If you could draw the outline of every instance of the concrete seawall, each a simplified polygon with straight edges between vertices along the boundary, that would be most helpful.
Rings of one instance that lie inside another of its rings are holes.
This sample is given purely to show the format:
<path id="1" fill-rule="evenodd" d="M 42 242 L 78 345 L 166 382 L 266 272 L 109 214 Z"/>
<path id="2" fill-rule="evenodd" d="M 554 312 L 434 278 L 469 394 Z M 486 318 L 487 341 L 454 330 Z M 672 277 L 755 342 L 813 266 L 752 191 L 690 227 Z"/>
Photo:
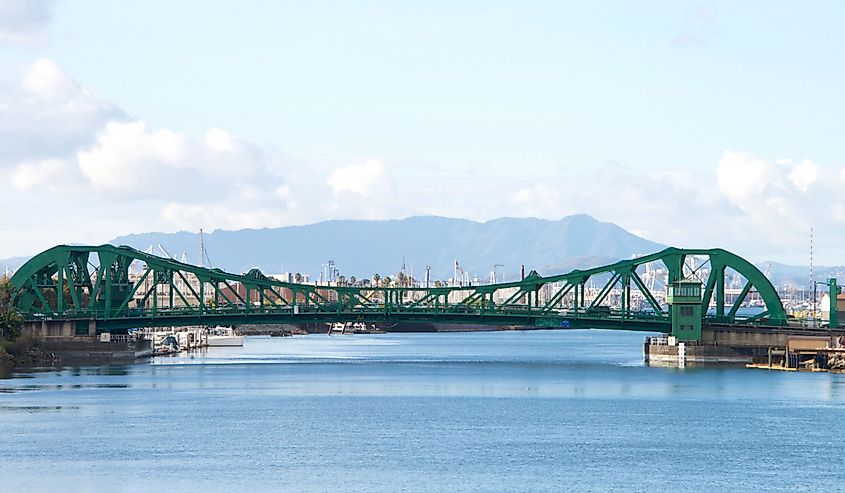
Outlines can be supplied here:
<path id="1" fill-rule="evenodd" d="M 73 362 L 130 362 L 139 358 L 148 357 L 152 354 L 152 342 L 143 340 L 128 342 L 99 342 L 95 337 L 75 337 L 73 338 L 44 338 L 40 344 L 44 351 L 55 354 L 62 363 Z"/>

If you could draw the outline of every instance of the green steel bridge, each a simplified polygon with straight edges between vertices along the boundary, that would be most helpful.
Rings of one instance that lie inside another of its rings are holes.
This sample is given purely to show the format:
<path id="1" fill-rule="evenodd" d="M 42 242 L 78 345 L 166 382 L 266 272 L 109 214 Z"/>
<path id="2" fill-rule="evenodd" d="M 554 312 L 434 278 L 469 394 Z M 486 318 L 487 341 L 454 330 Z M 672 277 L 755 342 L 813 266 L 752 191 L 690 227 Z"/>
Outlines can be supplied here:
<path id="1" fill-rule="evenodd" d="M 157 326 L 343 322 L 424 322 L 534 327 L 619 329 L 668 333 L 688 341 L 701 338 L 701 327 L 713 324 L 753 326 L 787 326 L 787 317 L 777 291 L 761 271 L 743 258 L 722 249 L 688 249 L 668 248 L 657 253 L 593 268 L 544 277 L 533 271 L 520 281 L 485 285 L 437 287 L 403 286 L 339 286 L 280 282 L 255 269 L 241 275 L 197 266 L 141 252 L 127 246 L 57 246 L 37 255 L 16 271 L 11 280 L 14 304 L 30 323 L 71 323 L 78 335 L 88 335 L 92 326 L 98 332 Z M 741 308 L 751 302 L 759 306 L 754 315 Z M 654 283 L 654 269 L 660 269 L 664 279 Z"/>

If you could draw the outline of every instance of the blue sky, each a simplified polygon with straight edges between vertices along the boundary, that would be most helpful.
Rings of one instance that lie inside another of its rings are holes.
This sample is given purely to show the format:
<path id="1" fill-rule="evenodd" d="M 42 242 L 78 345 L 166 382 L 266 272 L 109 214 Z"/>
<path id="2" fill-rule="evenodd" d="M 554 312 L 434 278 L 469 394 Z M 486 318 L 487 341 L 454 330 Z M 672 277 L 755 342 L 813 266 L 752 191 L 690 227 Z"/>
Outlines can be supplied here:
<path id="1" fill-rule="evenodd" d="M 45 211 L 38 221 L 13 220 L 0 229 L 25 241 L 0 245 L 0 255 L 16 255 L 61 242 L 103 242 L 118 234 L 141 231 L 279 226 L 337 218 L 388 218 L 427 213 L 484 220 L 502 216 L 558 217 L 583 211 L 661 242 L 688 247 L 724 246 L 752 258 L 805 262 L 809 227 L 815 223 L 820 260 L 840 264 L 845 222 L 845 159 L 840 141 L 845 132 L 842 53 L 844 6 L 835 2 L 375 2 L 103 2 L 87 1 L 25 2 L 0 0 L 0 88 L 0 166 L 3 170 L 0 204 L 8 211 Z"/>

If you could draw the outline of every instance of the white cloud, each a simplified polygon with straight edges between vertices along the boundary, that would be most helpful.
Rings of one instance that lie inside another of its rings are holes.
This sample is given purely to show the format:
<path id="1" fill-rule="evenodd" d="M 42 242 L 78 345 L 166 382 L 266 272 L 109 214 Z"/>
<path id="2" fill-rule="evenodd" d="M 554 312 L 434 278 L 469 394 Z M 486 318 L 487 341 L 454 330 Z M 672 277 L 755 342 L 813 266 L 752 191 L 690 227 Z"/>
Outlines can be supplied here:
<path id="1" fill-rule="evenodd" d="M 271 217 L 280 217 L 289 200 L 275 192 L 285 185 L 285 159 L 278 152 L 239 140 L 223 129 L 212 128 L 199 140 L 172 129 L 150 127 L 143 121 L 129 118 L 116 106 L 95 97 L 48 59 L 38 59 L 23 69 L 18 83 L 0 94 L 0 166 L 11 167 L 4 184 L 11 193 L 27 193 L 29 208 L 54 208 L 57 199 L 66 203 L 73 196 L 93 204 L 108 204 L 111 211 L 117 209 L 116 204 L 133 204 L 137 214 L 125 219 L 165 228 L 181 227 L 196 229 L 189 221 L 200 216 L 195 212 L 198 208 L 211 210 L 202 226 L 220 227 L 215 221 L 227 226 L 255 226 Z M 81 208 L 75 210 L 62 210 L 67 214 L 77 214 Z M 12 202 L 15 198 L 8 194 L 4 200 Z M 179 214 L 174 211 L 181 207 L 186 212 Z"/>
<path id="2" fill-rule="evenodd" d="M 717 167 L 718 185 L 720 193 L 732 204 L 754 219 L 757 225 L 773 228 L 779 225 L 800 223 L 818 215 L 814 208 L 822 207 L 819 193 L 810 193 L 810 191 L 828 193 L 829 200 L 836 200 L 837 195 L 841 196 L 841 191 L 835 190 L 835 180 L 829 180 L 829 184 L 824 183 L 826 177 L 832 178 L 834 172 L 825 170 L 811 160 L 804 160 L 797 164 L 793 160 L 784 158 L 775 160 L 771 162 L 747 153 L 725 151 Z"/>
<path id="3" fill-rule="evenodd" d="M 54 0 L 0 0 L 0 43 L 27 45 L 35 45 L 42 42 L 48 25 L 51 19 Z"/>
<path id="4" fill-rule="evenodd" d="M 215 152 L 232 152 L 235 147 L 235 142 L 229 133 L 224 130 L 217 128 L 212 128 L 207 131 L 204 138 L 205 145 L 211 150 Z"/>
<path id="5" fill-rule="evenodd" d="M 50 215 L 47 222 L 67 224 L 67 217 L 85 216 L 93 229 L 108 225 L 101 242 L 126 231 L 268 227 L 313 222 L 332 217 L 386 218 L 412 211 L 397 199 L 382 161 L 370 160 L 339 166 L 335 163 L 292 160 L 275 149 L 239 139 L 223 128 L 211 128 L 198 138 L 167 128 L 153 128 L 145 122 L 126 115 L 115 105 L 99 100 L 49 59 L 40 59 L 24 68 L 17 85 L 0 97 L 0 165 L 11 168 L 0 186 L 9 192 L 0 196 L 0 205 L 20 203 L 24 193 L 29 210 L 55 210 L 56 203 L 62 203 L 61 213 Z M 27 144 L 3 149 L 3 144 L 23 142 Z M 49 243 L 71 240 L 59 237 Z M 127 229 L 113 229 L 123 223 Z M 59 231 L 55 226 L 44 231 Z"/>
<path id="6" fill-rule="evenodd" d="M 203 227 L 210 229 L 232 229 L 273 227 L 290 224 L 291 218 L 280 209 L 263 207 L 256 207 L 244 202 L 242 207 L 232 207 L 224 203 L 191 203 L 173 202 L 166 205 L 161 212 L 162 219 L 171 225 L 181 225 L 193 230 Z"/>
<path id="7" fill-rule="evenodd" d="M 747 206 L 761 196 L 769 197 L 775 194 L 786 197 L 798 194 L 806 194 L 811 186 L 818 182 L 824 173 L 823 169 L 814 162 L 806 159 L 797 164 L 791 159 L 782 158 L 770 162 L 750 154 L 728 150 L 724 152 L 717 168 L 718 184 L 720 192 L 733 203 L 741 207 Z"/>
<path id="8" fill-rule="evenodd" d="M 517 209 L 520 215 L 543 217 L 551 211 L 561 207 L 561 197 L 557 190 L 550 187 L 544 183 L 536 183 L 529 187 L 522 188 L 514 193 L 511 197 L 511 202 Z"/>
<path id="9" fill-rule="evenodd" d="M 145 194 L 149 193 L 146 187 L 159 186 L 169 187 L 173 182 L 173 174 L 186 165 L 189 153 L 186 140 L 184 136 L 169 130 L 148 131 L 145 124 L 139 121 L 122 123 L 114 122 L 107 124 L 103 132 L 98 136 L 96 144 L 91 148 L 78 151 L 77 156 L 80 170 L 95 190 L 100 191 Z"/>
<path id="10" fill-rule="evenodd" d="M 44 58 L 39 58 L 28 67 L 21 82 L 21 88 L 28 94 L 37 99 L 53 103 L 58 103 L 76 97 L 78 93 L 84 92 L 76 82 L 68 76 L 51 60 Z"/>
<path id="11" fill-rule="evenodd" d="M 92 143 L 98 133 L 107 122 L 126 119 L 125 115 L 117 106 L 102 100 L 83 88 L 50 60 L 41 58 L 24 68 L 17 83 L 2 82 L 8 87 L 0 87 L 0 167 L 36 159 L 46 159 L 69 155 L 81 147 Z"/>
<path id="12" fill-rule="evenodd" d="M 17 166 L 16 186 L 32 188 L 38 186 L 55 189 L 68 178 L 66 174 L 39 172 L 38 179 L 34 178 L 35 171 L 47 169 L 45 163 L 68 163 L 78 182 L 87 185 L 92 193 L 125 200 L 158 198 L 165 199 L 179 198 L 185 200 L 203 199 L 210 194 L 218 196 L 237 195 L 243 200 L 255 197 L 256 193 L 244 195 L 242 190 L 257 189 L 281 184 L 281 178 L 276 171 L 278 156 L 238 141 L 223 130 L 215 129 L 209 131 L 201 142 L 195 141 L 183 134 L 167 129 L 151 129 L 142 121 L 109 121 L 96 135 L 96 141 L 91 146 L 81 146 L 68 156 L 45 160 L 37 167 L 29 161 Z"/>
<path id="13" fill-rule="evenodd" d="M 732 202 L 738 205 L 742 204 L 750 197 L 754 197 L 762 193 L 772 180 L 772 165 L 763 160 L 745 153 L 730 151 L 725 151 L 717 167 L 718 187 L 722 194 Z"/>
<path id="14" fill-rule="evenodd" d="M 809 186 L 813 184 L 818 178 L 820 171 L 819 167 L 813 162 L 809 160 L 804 160 L 798 165 L 794 167 L 788 176 L 789 180 L 802 192 L 807 192 Z"/>
<path id="15" fill-rule="evenodd" d="M 795 252 L 804 247 L 810 225 L 816 225 L 817 244 L 822 245 L 833 245 L 845 241 L 840 228 L 831 225 L 845 222 L 845 216 L 841 213 L 845 208 L 845 180 L 836 180 L 837 173 L 835 169 L 825 167 L 807 159 L 799 162 L 786 158 L 770 161 L 745 153 L 726 151 L 717 167 L 719 191 L 730 203 L 742 212 L 731 220 L 736 226 L 746 249 L 765 249 L 770 251 Z"/>
<path id="16" fill-rule="evenodd" d="M 67 224 L 67 217 L 85 216 L 93 229 L 124 224 L 129 231 L 261 227 L 309 223 L 332 217 L 386 218 L 412 211 L 396 198 L 383 162 L 370 160 L 339 166 L 335 163 L 292 160 L 275 149 L 239 139 L 223 128 L 210 128 L 199 139 L 169 128 L 153 128 L 145 122 L 125 115 L 117 106 L 96 98 L 49 59 L 40 59 L 24 68 L 17 85 L 0 96 L 0 165 L 11 168 L 0 186 L 9 192 L 0 196 L 0 204 L 19 204 L 25 193 L 29 210 L 55 210 L 56 203 L 62 203 L 61 213 L 49 215 L 47 222 Z M 105 230 L 101 242 L 126 230 Z M 7 143 L 21 144 L 3 149 Z M 59 237 L 50 242 L 71 240 Z M 115 215 L 122 214 L 123 223 Z"/>
<path id="17" fill-rule="evenodd" d="M 346 192 L 352 192 L 366 197 L 370 197 L 386 189 L 385 172 L 384 166 L 380 161 L 372 160 L 368 160 L 363 162 L 355 164 L 351 164 L 335 170 L 331 172 L 326 181 L 336 195 Z"/>
<path id="18" fill-rule="evenodd" d="M 14 188 L 21 191 L 28 191 L 41 186 L 46 187 L 50 192 L 61 191 L 67 191 L 74 183 L 72 166 L 66 161 L 59 159 L 47 159 L 45 160 L 24 162 L 20 164 L 12 171 L 11 182 Z"/>

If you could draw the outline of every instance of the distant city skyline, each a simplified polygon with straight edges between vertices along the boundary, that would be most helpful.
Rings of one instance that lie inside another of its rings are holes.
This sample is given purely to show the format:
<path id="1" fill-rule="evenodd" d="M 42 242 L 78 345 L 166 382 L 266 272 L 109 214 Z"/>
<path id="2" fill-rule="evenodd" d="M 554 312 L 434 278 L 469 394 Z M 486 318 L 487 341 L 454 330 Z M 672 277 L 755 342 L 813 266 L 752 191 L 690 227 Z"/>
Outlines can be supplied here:
<path id="1" fill-rule="evenodd" d="M 581 212 L 614 223 L 649 240 L 682 247 L 724 247 L 751 259 L 806 264 L 810 225 L 815 228 L 815 262 L 830 265 L 845 264 L 845 153 L 842 148 L 845 69 L 837 62 L 845 37 L 838 24 L 845 6 L 835 2 L 669 2 L 584 4 L 561 2 L 177 2 L 93 2 L 0 0 L 0 206 L 5 212 L 0 228 L 0 258 L 31 254 L 59 243 L 102 243 L 122 234 L 272 227 L 307 224 L 330 219 L 396 219 L 420 214 L 486 220 L 508 216 L 554 219 Z"/>

